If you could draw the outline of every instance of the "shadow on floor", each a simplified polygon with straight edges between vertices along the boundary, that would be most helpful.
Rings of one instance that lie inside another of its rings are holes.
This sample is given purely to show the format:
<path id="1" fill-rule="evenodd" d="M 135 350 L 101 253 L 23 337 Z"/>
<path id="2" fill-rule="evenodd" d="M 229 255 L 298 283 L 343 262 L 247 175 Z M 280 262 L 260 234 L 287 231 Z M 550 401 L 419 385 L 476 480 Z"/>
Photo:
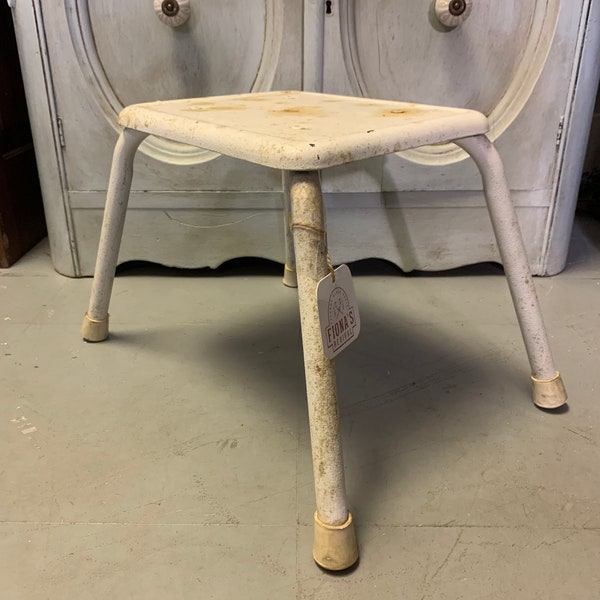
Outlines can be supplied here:
<path id="1" fill-rule="evenodd" d="M 404 448 L 417 448 L 428 469 L 437 470 L 436 455 L 440 446 L 435 442 L 450 432 L 454 438 L 468 438 L 474 430 L 489 431 L 498 426 L 499 415 L 534 410 L 531 404 L 527 359 L 515 324 L 508 337 L 517 338 L 518 351 L 502 349 L 502 343 L 470 338 L 469 326 L 443 324 L 444 308 L 440 308 L 440 324 L 415 321 L 409 307 L 389 305 L 386 299 L 370 297 L 361 301 L 362 332 L 359 340 L 336 360 L 342 425 L 347 463 L 362 466 L 352 474 L 353 504 L 365 514 L 374 503 L 373 490 L 384 486 L 388 467 L 385 447 L 377 443 L 378 430 L 391 429 Z M 309 444 L 299 318 L 295 302 L 286 302 L 276 309 L 266 306 L 252 311 L 252 320 L 230 323 L 225 318 L 215 325 L 195 324 L 158 325 L 150 332 L 129 331 L 123 326 L 113 337 L 115 343 L 164 355 L 165 351 L 176 354 L 170 359 L 193 364 L 213 365 L 215 371 L 232 375 L 243 394 L 251 396 L 257 410 L 282 418 L 281 427 L 297 430 L 298 422 L 287 422 L 297 411 L 284 409 L 284 405 L 301 410 L 300 439 L 305 448 Z M 226 265 L 216 277 L 273 275 L 272 285 L 279 286 L 280 266 L 264 261 L 252 261 L 247 265 L 245 259 Z M 354 269 L 357 277 L 388 273 L 396 268 L 380 260 L 370 266 L 364 262 Z M 137 265 L 127 270 L 127 275 L 143 275 L 180 276 L 182 271 Z M 401 473 L 410 457 L 394 456 L 394 470 Z M 500 270 L 493 265 L 486 265 L 480 270 L 487 275 Z M 212 271 L 203 270 L 190 276 L 215 276 Z M 177 343 L 185 336 L 187 340 L 184 347 Z"/>

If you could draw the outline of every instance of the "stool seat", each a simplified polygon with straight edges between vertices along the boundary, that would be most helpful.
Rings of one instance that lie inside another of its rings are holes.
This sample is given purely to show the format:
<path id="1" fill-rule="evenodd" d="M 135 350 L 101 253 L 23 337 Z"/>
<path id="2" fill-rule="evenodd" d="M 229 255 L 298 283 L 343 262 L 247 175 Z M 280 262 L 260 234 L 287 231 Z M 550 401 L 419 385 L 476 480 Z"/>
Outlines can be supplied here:
<path id="1" fill-rule="evenodd" d="M 266 166 L 286 170 L 316 170 L 371 157 L 485 133 L 490 129 L 487 120 L 480 112 L 463 109 L 295 91 L 270 92 L 153 102 L 128 106 L 120 113 L 119 122 L 122 126 Z"/>

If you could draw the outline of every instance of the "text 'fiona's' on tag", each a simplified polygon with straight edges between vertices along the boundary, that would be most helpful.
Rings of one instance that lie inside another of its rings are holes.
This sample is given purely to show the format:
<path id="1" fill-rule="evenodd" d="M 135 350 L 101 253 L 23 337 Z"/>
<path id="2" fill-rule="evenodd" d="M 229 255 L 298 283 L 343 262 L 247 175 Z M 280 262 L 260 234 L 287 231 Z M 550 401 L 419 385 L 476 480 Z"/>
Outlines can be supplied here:
<path id="1" fill-rule="evenodd" d="M 350 270 L 347 265 L 342 265 L 319 281 L 317 285 L 317 299 L 321 333 L 322 337 L 324 354 L 329 359 L 333 358 L 358 338 L 360 330 L 360 320 L 357 302 Z"/>

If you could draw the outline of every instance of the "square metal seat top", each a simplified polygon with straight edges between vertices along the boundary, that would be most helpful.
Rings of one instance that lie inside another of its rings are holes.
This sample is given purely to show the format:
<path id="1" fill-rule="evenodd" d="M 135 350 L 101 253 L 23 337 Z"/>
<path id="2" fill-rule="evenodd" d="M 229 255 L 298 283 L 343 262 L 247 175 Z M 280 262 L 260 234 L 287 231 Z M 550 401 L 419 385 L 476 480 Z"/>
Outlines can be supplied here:
<path id="1" fill-rule="evenodd" d="M 152 102 L 128 106 L 120 113 L 119 122 L 122 126 L 270 167 L 288 170 L 316 170 L 371 157 L 485 133 L 490 129 L 486 117 L 477 111 L 418 104 L 297 91 L 268 92 Z"/>

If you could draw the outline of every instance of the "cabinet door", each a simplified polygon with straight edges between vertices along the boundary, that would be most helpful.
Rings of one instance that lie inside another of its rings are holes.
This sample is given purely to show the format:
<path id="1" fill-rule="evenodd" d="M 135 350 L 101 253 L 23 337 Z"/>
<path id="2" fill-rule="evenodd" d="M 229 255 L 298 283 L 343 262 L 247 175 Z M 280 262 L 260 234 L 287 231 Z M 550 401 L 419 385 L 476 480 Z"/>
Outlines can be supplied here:
<path id="1" fill-rule="evenodd" d="M 52 75 L 64 165 L 81 272 L 91 272 L 112 152 L 118 134 L 117 115 L 123 106 L 137 102 L 301 87 L 301 4 L 291 0 L 185 0 L 179 2 L 190 10 L 188 21 L 174 28 L 159 18 L 151 0 L 65 0 L 44 2 L 43 18 Z M 126 233 L 120 260 L 140 258 L 184 266 L 214 265 L 240 253 L 227 245 L 228 238 L 209 229 L 251 220 L 249 236 L 258 235 L 261 221 L 268 220 L 267 228 L 274 227 L 281 191 L 281 173 L 152 136 L 143 143 L 137 157 Z M 259 245 L 241 253 L 268 255 L 271 250 Z M 147 245 L 146 237 L 161 238 L 161 247 Z M 236 235 L 231 231 L 231 244 Z"/>
<path id="2" fill-rule="evenodd" d="M 179 27 L 171 27 L 159 19 L 149 0 L 130 0 L 125 4 L 118 0 L 66 0 L 63 16 L 68 27 L 65 33 L 57 23 L 53 63 L 53 78 L 57 93 L 58 111 L 63 117 L 66 162 L 70 185 L 74 188 L 97 188 L 101 182 L 94 182 L 88 157 L 89 140 L 78 132 L 86 133 L 102 117 L 111 127 L 102 130 L 112 148 L 118 113 L 123 106 L 138 102 L 266 90 L 281 86 L 299 86 L 299 67 L 288 63 L 282 53 L 286 26 L 292 26 L 293 11 L 280 0 L 205 0 L 189 3 L 190 18 Z M 216 156 L 200 150 L 154 138 L 143 144 L 142 153 L 168 164 L 191 164 L 211 161 Z M 181 187 L 188 190 L 179 171 L 175 177 L 169 177 L 170 168 L 156 167 L 158 178 L 144 179 L 143 188 Z M 238 177 L 230 184 L 247 190 L 248 180 Z M 218 167 L 212 164 L 208 172 L 215 178 Z M 205 183 L 207 188 L 214 189 L 214 179 Z M 63 32 L 71 44 L 64 44 Z M 94 145 L 103 152 L 96 139 Z"/>
<path id="3" fill-rule="evenodd" d="M 496 142 L 504 159 L 534 269 L 539 272 L 552 205 L 558 155 L 556 139 L 570 99 L 583 0 L 562 3 L 558 0 L 506 0 L 502 2 L 472 1 L 472 12 L 462 24 L 452 30 L 443 27 L 433 14 L 431 0 L 346 0 L 332 3 L 331 15 L 324 17 L 323 91 L 476 109 L 487 115 L 491 125 L 490 136 Z M 379 204 L 401 211 L 387 215 L 390 230 L 403 232 L 401 239 L 391 233 L 386 256 L 406 268 L 439 269 L 498 258 L 485 209 L 478 172 L 465 153 L 450 143 L 396 154 L 362 166 L 359 180 L 344 168 L 331 172 L 325 184 L 329 192 L 380 191 Z M 395 245 L 399 252 L 389 250 Z"/>

